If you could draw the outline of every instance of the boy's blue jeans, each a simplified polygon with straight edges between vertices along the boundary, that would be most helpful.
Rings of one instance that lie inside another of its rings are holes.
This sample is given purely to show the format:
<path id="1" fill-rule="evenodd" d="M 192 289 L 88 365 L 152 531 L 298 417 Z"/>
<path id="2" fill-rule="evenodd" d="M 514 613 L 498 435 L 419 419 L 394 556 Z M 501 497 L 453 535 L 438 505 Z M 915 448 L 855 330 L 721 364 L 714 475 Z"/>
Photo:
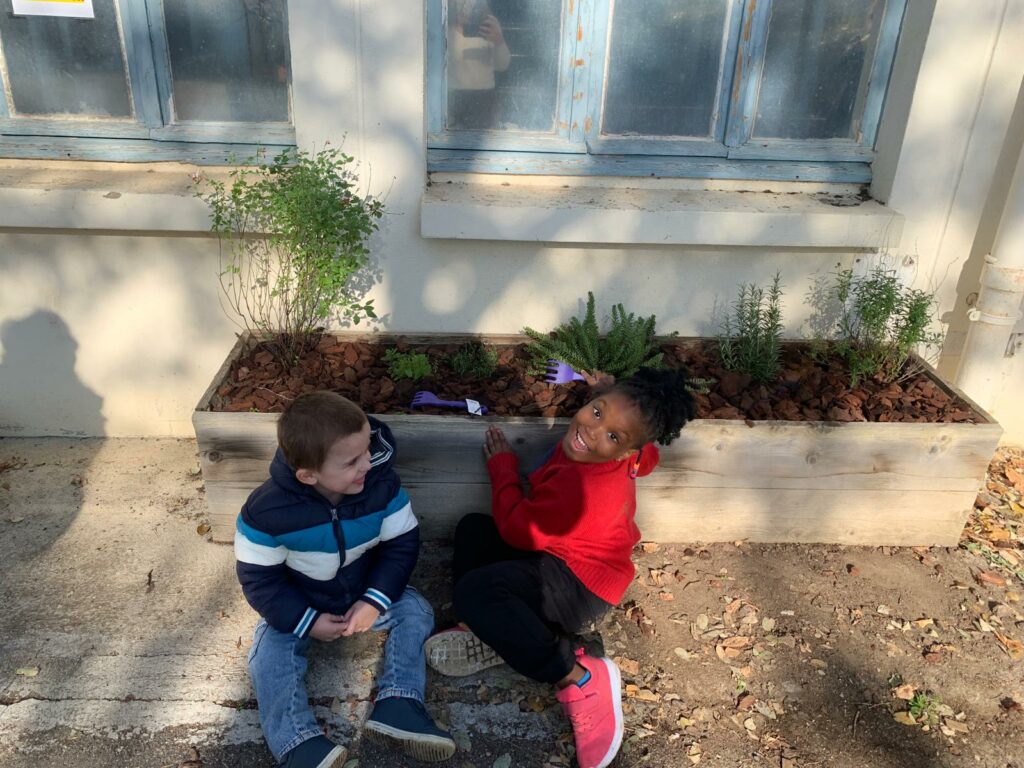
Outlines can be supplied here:
<path id="1" fill-rule="evenodd" d="M 276 630 L 261 619 L 256 627 L 248 660 L 259 709 L 259 716 L 264 735 L 275 758 L 280 762 L 288 752 L 306 740 L 323 734 L 309 705 L 305 679 L 308 664 L 307 653 L 312 640 Z M 433 628 L 433 612 L 428 602 L 413 587 L 407 587 L 403 594 L 372 626 L 373 631 L 390 631 L 384 649 L 382 674 L 379 678 L 377 700 L 389 697 L 404 697 L 423 702 L 426 676 L 423 645 Z M 345 642 L 345 637 L 334 642 Z"/>

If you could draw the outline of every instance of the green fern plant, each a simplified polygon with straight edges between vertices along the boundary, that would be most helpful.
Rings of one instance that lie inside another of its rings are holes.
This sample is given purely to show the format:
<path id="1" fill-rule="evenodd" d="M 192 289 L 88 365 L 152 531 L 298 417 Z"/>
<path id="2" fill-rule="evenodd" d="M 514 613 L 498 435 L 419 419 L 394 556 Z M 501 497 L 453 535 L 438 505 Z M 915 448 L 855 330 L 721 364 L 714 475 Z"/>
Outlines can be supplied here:
<path id="1" fill-rule="evenodd" d="M 388 367 L 389 375 L 392 379 L 408 379 L 415 382 L 420 380 L 433 373 L 432 366 L 427 355 L 422 353 L 408 352 L 401 352 L 396 349 L 392 348 L 384 351 L 383 360 Z"/>
<path id="2" fill-rule="evenodd" d="M 778 375 L 781 363 L 781 339 L 782 331 L 780 274 L 776 273 L 771 286 L 767 291 L 756 284 L 742 284 L 739 289 L 738 297 L 733 306 L 733 314 L 724 316 L 722 327 L 723 332 L 718 339 L 720 356 L 724 365 L 728 370 L 749 375 L 757 382 L 772 382 Z"/>
<path id="3" fill-rule="evenodd" d="M 602 335 L 597 321 L 594 295 L 589 291 L 584 319 L 574 317 L 548 335 L 528 327 L 522 330 L 531 340 L 527 347 L 534 372 L 542 372 L 550 359 L 562 360 L 576 370 L 590 373 L 601 372 L 620 378 L 629 376 L 642 366 L 661 367 L 663 354 L 655 337 L 656 316 L 638 317 L 633 313 L 627 313 L 621 303 L 612 306 L 610 326 L 606 335 Z"/>

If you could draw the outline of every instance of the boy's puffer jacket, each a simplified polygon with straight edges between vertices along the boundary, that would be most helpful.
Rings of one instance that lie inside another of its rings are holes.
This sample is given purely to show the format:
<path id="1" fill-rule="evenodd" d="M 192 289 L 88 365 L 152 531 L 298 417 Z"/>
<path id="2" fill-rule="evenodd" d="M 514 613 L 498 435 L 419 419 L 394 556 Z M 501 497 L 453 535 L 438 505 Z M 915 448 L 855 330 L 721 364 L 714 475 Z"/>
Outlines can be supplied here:
<path id="1" fill-rule="evenodd" d="M 344 497 L 335 507 L 311 486 L 299 482 L 279 449 L 270 466 L 270 478 L 250 495 L 237 518 L 235 539 L 236 571 L 247 601 L 275 629 L 305 638 L 320 613 L 344 614 L 356 600 L 362 600 L 385 612 L 403 592 L 418 557 L 419 531 L 408 497 L 393 466 L 395 452 L 393 436 L 386 425 L 371 417 L 371 466 L 362 493 Z"/>

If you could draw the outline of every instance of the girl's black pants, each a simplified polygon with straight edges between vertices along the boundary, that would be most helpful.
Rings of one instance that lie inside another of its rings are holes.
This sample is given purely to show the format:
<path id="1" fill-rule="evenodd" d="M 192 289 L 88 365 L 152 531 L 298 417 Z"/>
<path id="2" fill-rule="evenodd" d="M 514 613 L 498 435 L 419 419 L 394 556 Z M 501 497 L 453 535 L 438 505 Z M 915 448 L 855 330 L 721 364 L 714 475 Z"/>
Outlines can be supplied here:
<path id="1" fill-rule="evenodd" d="M 555 683 L 567 676 L 575 664 L 575 646 L 570 638 L 607 612 L 611 605 L 587 590 L 561 559 L 547 553 L 518 550 L 503 541 L 491 516 L 477 513 L 464 516 L 456 528 L 453 560 L 454 582 L 454 606 L 457 617 L 519 673 L 540 682 Z"/>

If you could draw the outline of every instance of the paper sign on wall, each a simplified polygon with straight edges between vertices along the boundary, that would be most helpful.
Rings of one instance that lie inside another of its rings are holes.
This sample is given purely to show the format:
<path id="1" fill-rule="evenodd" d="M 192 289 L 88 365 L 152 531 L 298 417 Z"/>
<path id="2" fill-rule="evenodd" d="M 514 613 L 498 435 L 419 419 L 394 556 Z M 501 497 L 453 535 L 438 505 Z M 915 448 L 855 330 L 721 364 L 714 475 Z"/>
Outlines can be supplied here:
<path id="1" fill-rule="evenodd" d="M 27 15 L 50 16 L 77 18 L 94 18 L 93 0 L 12 0 L 12 10 L 15 15 Z"/>

